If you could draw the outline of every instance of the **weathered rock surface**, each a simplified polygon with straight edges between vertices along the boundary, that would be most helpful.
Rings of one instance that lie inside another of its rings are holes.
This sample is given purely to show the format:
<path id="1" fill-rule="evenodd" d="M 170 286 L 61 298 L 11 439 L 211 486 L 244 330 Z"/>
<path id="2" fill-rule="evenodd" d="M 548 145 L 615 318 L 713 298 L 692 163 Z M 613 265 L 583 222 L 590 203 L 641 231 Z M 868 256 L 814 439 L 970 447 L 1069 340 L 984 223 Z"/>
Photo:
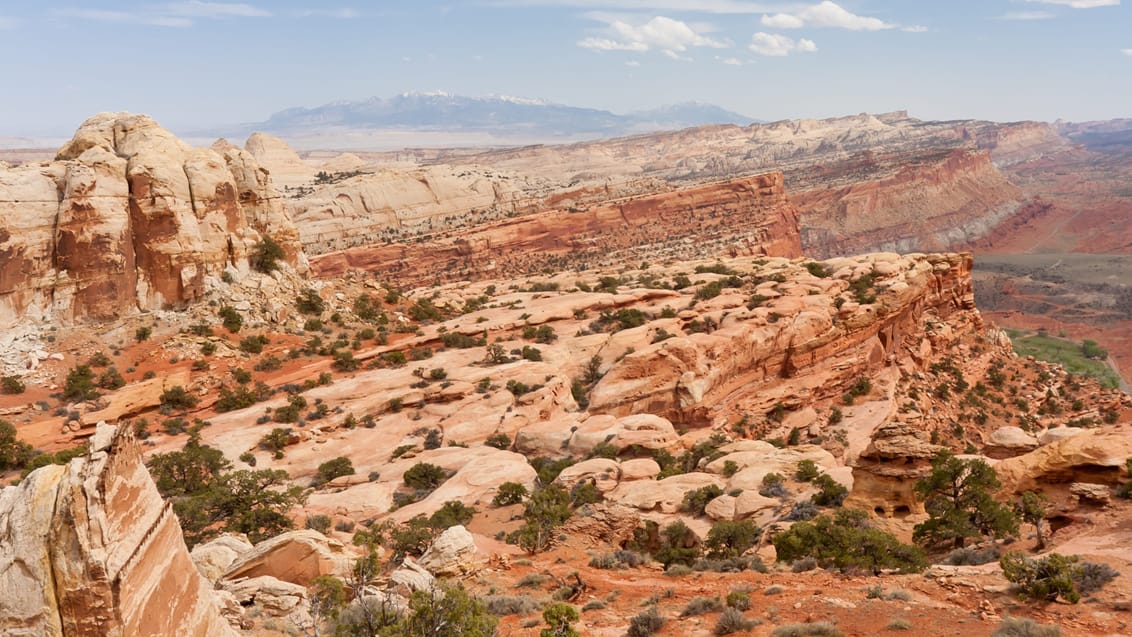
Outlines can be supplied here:
<path id="1" fill-rule="evenodd" d="M 1039 440 L 1018 427 L 1002 427 L 995 430 L 988 439 L 986 452 L 988 456 L 999 458 L 1014 456 L 1033 450 L 1039 446 Z"/>
<path id="2" fill-rule="evenodd" d="M 1132 457 L 1132 441 L 1125 430 L 1113 429 L 1087 430 L 1079 435 L 1053 442 L 1028 453 L 1000 461 L 995 465 L 1004 493 L 1019 493 L 1037 488 L 1043 484 L 1073 482 L 1113 484 L 1122 477 L 1122 470 L 1128 457 Z"/>
<path id="3" fill-rule="evenodd" d="M 89 453 L 65 466 L 49 466 L 36 470 L 18 486 L 0 490 L 0 592 L 0 633 L 17 637 L 176 635 L 204 637 L 233 635 L 207 582 L 194 567 L 172 508 L 160 498 L 129 432 L 106 428 L 97 435 Z"/>
<path id="4" fill-rule="evenodd" d="M 787 199 L 781 174 L 770 173 L 617 201 L 580 210 L 556 209 L 466 228 L 456 237 L 433 236 L 412 243 L 353 249 L 313 258 L 312 266 L 319 276 L 328 277 L 353 269 L 382 272 L 384 278 L 405 285 L 434 281 L 437 277 L 452 280 L 538 271 L 551 265 L 557 269 L 608 262 L 613 254 L 620 260 L 668 258 L 724 253 L 748 255 L 800 256 L 801 250 L 797 227 L 798 211 Z"/>
<path id="5" fill-rule="evenodd" d="M 242 535 L 225 534 L 207 542 L 196 545 L 190 552 L 190 557 L 200 573 L 211 582 L 217 582 L 239 557 L 253 550 L 253 545 Z"/>
<path id="6" fill-rule="evenodd" d="M 87 120 L 51 162 L 0 170 L 0 242 L 0 326 L 7 327 L 25 319 L 51 320 L 113 319 L 136 311 L 176 306 L 201 298 L 211 277 L 217 278 L 226 266 L 246 269 L 249 250 L 264 235 L 271 235 L 286 249 L 290 262 L 300 264 L 298 232 L 284 211 L 269 177 L 247 152 L 233 148 L 222 153 L 189 147 L 146 116 L 107 112 Z"/>
<path id="7" fill-rule="evenodd" d="M 315 578 L 325 575 L 345 575 L 352 563 L 352 556 L 341 542 L 323 535 L 317 531 L 307 529 L 286 532 L 257 544 L 253 549 L 241 555 L 223 575 L 224 579 L 232 580 L 237 578 L 267 576 L 307 587 Z"/>
<path id="8" fill-rule="evenodd" d="M 475 570 L 476 564 L 475 558 L 477 551 L 473 536 L 460 524 L 447 529 L 438 536 L 417 562 L 422 567 L 437 577 L 447 577 L 467 575 Z"/>

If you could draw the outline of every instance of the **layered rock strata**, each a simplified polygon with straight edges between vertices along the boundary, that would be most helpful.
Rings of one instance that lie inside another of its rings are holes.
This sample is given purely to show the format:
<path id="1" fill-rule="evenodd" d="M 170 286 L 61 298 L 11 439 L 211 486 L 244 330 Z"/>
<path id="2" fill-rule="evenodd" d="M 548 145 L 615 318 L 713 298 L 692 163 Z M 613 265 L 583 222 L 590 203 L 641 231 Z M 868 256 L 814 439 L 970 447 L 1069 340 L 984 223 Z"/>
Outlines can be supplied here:
<path id="1" fill-rule="evenodd" d="M 782 174 L 770 173 L 604 204 L 584 210 L 561 209 L 499 221 L 469 229 L 455 237 L 432 237 L 412 243 L 350 250 L 314 258 L 311 265 L 320 277 L 334 276 L 352 268 L 375 272 L 403 286 L 441 280 L 477 279 L 540 271 L 545 268 L 561 269 L 664 258 L 691 258 L 718 254 L 798 257 L 802 253 L 797 229 L 798 211 L 786 197 Z"/>
<path id="2" fill-rule="evenodd" d="M 283 245 L 292 264 L 300 262 L 297 230 L 285 213 L 268 175 L 247 152 L 233 147 L 218 151 L 189 147 L 144 115 L 101 114 L 86 121 L 51 162 L 0 170 L 0 326 L 11 326 L 23 318 L 64 321 L 113 319 L 136 311 L 178 306 L 202 297 L 209 278 L 218 279 L 224 268 L 247 269 L 249 250 L 267 234 Z"/>
<path id="3" fill-rule="evenodd" d="M 144 465 L 138 448 L 129 433 L 104 426 L 94 436 L 88 454 L 64 466 L 49 466 L 36 470 L 18 486 L 0 490 L 0 592 L 0 633 L 14 637 L 122 637 L 180 635 L 194 637 L 236 635 L 222 617 L 215 596 L 193 565 L 171 506 L 162 500 Z"/>

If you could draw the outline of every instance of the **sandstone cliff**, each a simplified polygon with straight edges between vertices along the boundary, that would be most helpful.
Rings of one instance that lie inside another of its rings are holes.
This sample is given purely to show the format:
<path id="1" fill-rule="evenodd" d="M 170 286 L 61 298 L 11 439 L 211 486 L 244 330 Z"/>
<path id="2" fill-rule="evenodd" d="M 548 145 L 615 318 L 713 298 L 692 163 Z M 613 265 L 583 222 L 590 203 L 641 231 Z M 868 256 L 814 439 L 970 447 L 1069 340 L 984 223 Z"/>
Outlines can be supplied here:
<path id="1" fill-rule="evenodd" d="M 188 147 L 144 115 L 100 114 L 84 123 L 51 163 L 25 165 L 0 171 L 0 326 L 10 326 L 22 319 L 53 320 L 112 319 L 135 311 L 177 306 L 202 297 L 208 277 L 217 277 L 226 268 L 247 269 L 248 250 L 266 233 L 284 246 L 292 263 L 301 263 L 297 230 L 285 213 L 268 175 L 247 152 L 230 147 L 222 152 Z"/>
<path id="2" fill-rule="evenodd" d="M 138 448 L 129 435 L 105 426 L 96 433 L 88 453 L 65 466 L 48 466 L 35 471 L 19 485 L 0 491 L 0 622 L 0 633 L 14 637 L 104 637 L 165 636 L 214 637 L 235 634 L 223 618 L 210 588 L 193 565 L 171 506 L 162 500 L 141 459 Z"/>
<path id="3" fill-rule="evenodd" d="M 630 262 L 660 258 L 691 258 L 721 254 L 744 255 L 801 256 L 797 226 L 798 212 L 787 199 L 781 174 L 765 174 L 596 205 L 585 209 L 558 209 L 474 226 L 453 237 L 442 235 L 423 237 L 412 243 L 354 249 L 313 258 L 312 266 L 319 276 L 333 276 L 351 268 L 375 271 L 404 286 L 437 280 L 454 280 L 536 272 L 548 267 L 556 269 Z"/>
<path id="4" fill-rule="evenodd" d="M 1023 207 L 1024 195 L 993 165 L 990 152 L 963 149 L 926 154 L 857 157 L 839 164 L 818 166 L 795 174 L 793 199 L 803 211 L 803 243 L 807 254 L 824 257 L 880 250 L 903 252 L 944 250 L 967 245 L 988 234 Z"/>

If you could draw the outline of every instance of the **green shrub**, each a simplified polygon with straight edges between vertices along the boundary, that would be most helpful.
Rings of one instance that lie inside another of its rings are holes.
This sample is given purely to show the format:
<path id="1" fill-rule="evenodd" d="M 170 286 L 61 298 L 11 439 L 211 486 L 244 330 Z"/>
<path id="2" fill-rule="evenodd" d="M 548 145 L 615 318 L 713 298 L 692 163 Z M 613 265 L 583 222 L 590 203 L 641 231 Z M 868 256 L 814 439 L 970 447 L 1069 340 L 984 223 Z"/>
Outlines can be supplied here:
<path id="1" fill-rule="evenodd" d="M 160 401 L 163 406 L 175 409 L 189 409 L 196 406 L 200 402 L 198 398 L 187 391 L 184 387 L 177 385 L 164 390 L 160 397 Z"/>
<path id="2" fill-rule="evenodd" d="M 543 610 L 543 618 L 548 627 L 540 631 L 540 637 L 579 637 L 579 633 L 571 625 L 579 619 L 579 613 L 574 607 L 563 603 L 552 603 Z"/>
<path id="3" fill-rule="evenodd" d="M 433 491 L 447 480 L 448 474 L 441 468 L 435 465 L 428 463 L 418 463 L 406 471 L 403 476 L 403 482 L 411 488 L 426 491 Z"/>
<path id="4" fill-rule="evenodd" d="M 751 601 L 749 592 L 740 590 L 731 590 L 726 597 L 726 605 L 729 607 L 734 608 L 740 611 L 745 611 L 749 609 L 751 605 Z"/>
<path id="5" fill-rule="evenodd" d="M 239 344 L 239 349 L 245 353 L 254 354 L 262 353 L 265 345 L 269 343 L 269 339 L 264 335 L 251 335 L 242 339 Z"/>
<path id="6" fill-rule="evenodd" d="M 506 506 L 521 503 L 528 494 L 527 488 L 522 484 L 515 482 L 504 482 L 499 486 L 498 491 L 491 503 L 497 507 Z"/>
<path id="7" fill-rule="evenodd" d="M 324 483 L 329 482 L 339 477 L 349 475 L 355 475 L 355 470 L 351 461 L 348 457 L 341 456 L 322 463 L 317 467 L 317 474 L 320 481 Z"/>
<path id="8" fill-rule="evenodd" d="M 1021 596 L 1042 601 L 1053 601 L 1060 598 L 1071 603 L 1078 603 L 1083 592 L 1087 594 L 1099 590 L 1119 573 L 1103 564 L 1081 563 L 1077 555 L 1067 556 L 1053 553 L 1041 558 L 1029 558 L 1020 553 L 1012 552 L 1003 555 L 999 562 L 1005 578 L 1016 586 Z"/>
<path id="9" fill-rule="evenodd" d="M 878 575 L 882 569 L 896 569 L 905 573 L 922 571 L 927 565 L 927 559 L 923 551 L 917 547 L 902 544 L 892 535 L 867 526 L 867 515 L 863 511 L 839 509 L 831 516 L 824 515 L 807 522 L 796 522 L 787 530 L 776 535 L 773 539 L 778 561 L 791 562 L 809 557 L 814 559 L 819 566 L 844 570 L 864 569 Z"/>
<path id="10" fill-rule="evenodd" d="M 95 374 L 89 365 L 77 365 L 69 371 L 64 384 L 63 395 L 66 400 L 93 400 L 100 396 L 95 383 Z"/>
<path id="11" fill-rule="evenodd" d="M 681 506 L 681 510 L 695 516 L 699 516 L 704 514 L 707 504 L 712 500 L 724 494 L 722 487 L 712 484 L 699 488 L 685 493 Z"/>
<path id="12" fill-rule="evenodd" d="M 271 273 L 278 268 L 278 261 L 284 259 L 285 254 L 281 246 L 270 236 L 264 235 L 261 241 L 254 246 L 249 257 L 249 265 L 254 269 L 262 273 Z"/>
<path id="13" fill-rule="evenodd" d="M 830 507 L 839 507 L 848 495 L 848 489 L 839 483 L 827 474 L 822 474 L 812 481 L 818 487 L 819 491 L 811 497 L 811 501 L 817 506 Z"/>
<path id="14" fill-rule="evenodd" d="M 19 377 L 11 375 L 0 378 L 0 393 L 12 395 L 21 394 L 25 391 L 26 387 Z"/>
<path id="15" fill-rule="evenodd" d="M 512 440 L 506 433 L 497 433 L 488 437 L 485 441 L 485 445 L 499 449 L 504 450 L 511 448 Z"/>
<path id="16" fill-rule="evenodd" d="M 712 525 L 708 533 L 705 543 L 708 558 L 715 559 L 724 559 L 738 557 L 757 544 L 759 536 L 759 528 L 749 520 L 732 521 L 722 520 Z"/>
<path id="17" fill-rule="evenodd" d="M 30 445 L 18 439 L 16 428 L 10 423 L 0 418 L 0 472 L 13 469 L 23 468 L 32 458 L 33 450 Z M 41 454 L 42 457 L 50 454 Z"/>
<path id="18" fill-rule="evenodd" d="M 152 328 L 147 326 L 138 327 L 135 331 L 135 340 L 138 342 L 142 342 L 148 340 L 152 334 Z"/>
<path id="19" fill-rule="evenodd" d="M 243 324 L 243 320 L 239 312 L 232 307 L 227 305 L 220 308 L 217 315 L 222 319 L 223 326 L 231 333 L 235 333 L 239 332 Z"/>
<path id="20" fill-rule="evenodd" d="M 296 299 L 296 308 L 300 313 L 310 315 L 320 315 L 325 309 L 325 303 L 317 291 L 311 288 L 308 288 L 299 293 Z"/>
<path id="21" fill-rule="evenodd" d="M 810 482 L 816 479 L 821 473 L 817 464 L 813 460 L 805 459 L 798 462 L 795 473 L 795 479 L 800 482 Z"/>
<path id="22" fill-rule="evenodd" d="M 436 511 L 429 517 L 429 525 L 433 528 L 439 530 L 446 529 L 458 525 L 466 525 L 471 522 L 477 510 L 458 501 L 447 501 Z"/>

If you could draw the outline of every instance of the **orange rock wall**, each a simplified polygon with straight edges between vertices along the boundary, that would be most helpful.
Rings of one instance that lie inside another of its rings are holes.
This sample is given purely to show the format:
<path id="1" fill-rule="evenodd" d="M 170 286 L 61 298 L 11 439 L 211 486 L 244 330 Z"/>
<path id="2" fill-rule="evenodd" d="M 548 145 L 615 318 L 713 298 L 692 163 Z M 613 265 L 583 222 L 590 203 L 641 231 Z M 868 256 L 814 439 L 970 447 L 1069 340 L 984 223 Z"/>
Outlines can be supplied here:
<path id="1" fill-rule="evenodd" d="M 312 269 L 321 277 L 331 277 L 353 268 L 375 272 L 401 286 L 449 280 L 473 279 L 528 273 L 551 267 L 559 269 L 662 258 L 754 254 L 792 257 L 801 256 L 797 209 L 787 199 L 780 172 L 698 186 L 594 206 L 584 211 L 556 210 L 532 214 L 467 229 L 457 237 L 427 238 L 418 243 L 356 249 L 312 258 Z"/>

